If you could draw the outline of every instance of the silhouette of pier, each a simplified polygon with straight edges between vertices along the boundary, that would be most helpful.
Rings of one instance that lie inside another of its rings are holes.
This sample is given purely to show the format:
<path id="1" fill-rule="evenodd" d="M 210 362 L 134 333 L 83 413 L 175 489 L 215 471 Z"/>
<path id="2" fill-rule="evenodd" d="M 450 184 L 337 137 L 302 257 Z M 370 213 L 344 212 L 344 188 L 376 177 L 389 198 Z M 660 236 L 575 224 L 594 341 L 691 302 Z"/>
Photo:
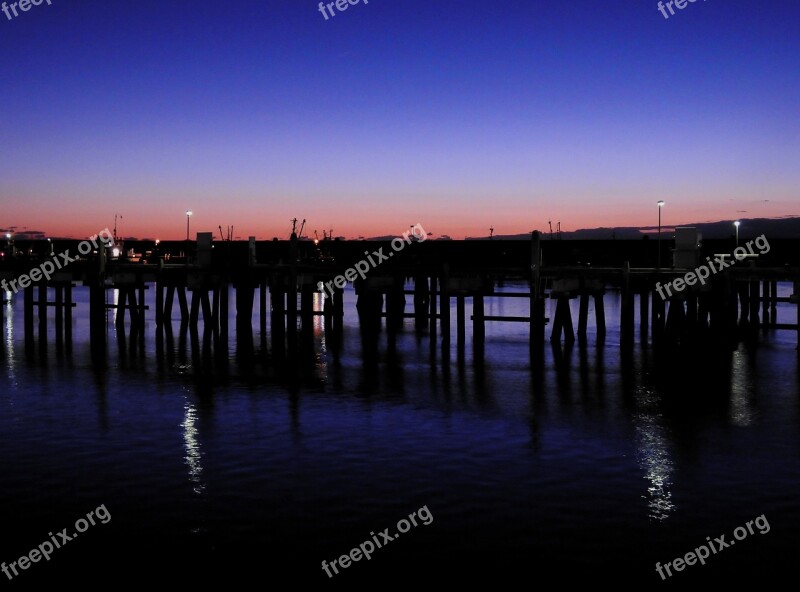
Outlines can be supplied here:
<path id="1" fill-rule="evenodd" d="M 800 266 L 789 258 L 798 252 L 796 240 L 773 245 L 768 257 L 753 257 L 663 300 L 655 288 L 682 276 L 691 269 L 647 265 L 656 258 L 654 241 L 547 241 L 536 231 L 528 241 L 427 241 L 412 243 L 354 282 L 364 352 L 378 351 L 378 335 L 385 329 L 390 350 L 406 319 L 414 319 L 415 330 L 429 338 L 431 354 L 451 348 L 451 324 L 455 324 L 455 348 L 461 360 L 467 344 L 467 323 L 472 322 L 472 343 L 477 356 L 482 355 L 488 322 L 528 323 L 531 352 L 540 351 L 548 339 L 557 344 L 586 343 L 590 324 L 601 341 L 606 333 L 605 300 L 620 297 L 620 347 L 630 348 L 638 338 L 666 350 L 701 344 L 725 348 L 743 337 L 757 340 L 760 331 L 791 330 L 800 335 L 798 323 L 779 323 L 777 303 L 796 303 L 800 319 Z M 49 318 L 55 325 L 56 347 L 71 349 L 75 287 L 83 284 L 89 291 L 88 316 L 92 351 L 105 350 L 111 310 L 118 334 L 129 334 L 132 347 L 144 334 L 146 317 L 154 320 L 159 348 L 165 335 L 171 339 L 173 319 L 179 319 L 181 328 L 198 336 L 201 325 L 204 345 L 224 355 L 230 343 L 230 294 L 234 295 L 236 341 L 251 344 L 256 322 L 263 345 L 279 355 L 313 346 L 314 317 L 323 317 L 325 334 L 334 345 L 342 331 L 345 308 L 344 290 L 331 283 L 332 291 L 323 298 L 318 288 L 347 271 L 360 257 L 390 244 L 374 241 L 329 241 L 323 247 L 305 240 L 211 243 L 210 237 L 198 237 L 192 256 L 181 260 L 154 251 L 146 262 L 110 259 L 105 249 L 23 289 L 25 343 L 28 348 L 47 348 Z M 528 316 L 486 315 L 485 302 L 494 298 L 527 298 Z M 0 278 L 15 279 L 35 266 L 35 259 L 0 264 Z M 523 279 L 530 289 L 512 293 L 499 290 L 504 282 Z M 777 297 L 780 282 L 793 283 L 793 297 Z M 569 301 L 578 299 L 577 331 Z M 147 290 L 155 290 L 154 311 L 145 298 Z M 546 318 L 547 300 L 554 302 L 553 319 Z M 723 252 L 722 245 L 716 244 L 708 252 Z M 455 320 L 451 319 L 451 303 L 455 300 Z M 109 294 L 116 290 L 116 301 L 109 302 Z M 594 315 L 588 314 L 593 300 Z"/>

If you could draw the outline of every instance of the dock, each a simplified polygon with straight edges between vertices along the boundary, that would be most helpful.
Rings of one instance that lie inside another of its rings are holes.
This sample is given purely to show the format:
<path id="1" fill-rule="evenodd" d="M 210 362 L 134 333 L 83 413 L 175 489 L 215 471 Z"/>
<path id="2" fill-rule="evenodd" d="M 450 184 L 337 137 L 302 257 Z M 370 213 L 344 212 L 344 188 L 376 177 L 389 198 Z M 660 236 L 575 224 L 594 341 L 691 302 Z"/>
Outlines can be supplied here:
<path id="1" fill-rule="evenodd" d="M 461 360 L 467 344 L 467 323 L 472 323 L 472 345 L 477 353 L 484 351 L 487 323 L 528 323 L 531 353 L 541 351 L 546 342 L 585 345 L 590 326 L 599 339 L 606 335 L 605 299 L 620 298 L 620 347 L 629 349 L 637 340 L 668 351 L 699 343 L 725 348 L 740 338 L 755 339 L 766 331 L 794 331 L 800 344 L 800 325 L 779 320 L 777 304 L 795 305 L 800 319 L 800 266 L 796 260 L 798 240 L 773 245 L 768 257 L 747 259 L 706 280 L 663 298 L 658 288 L 686 275 L 691 269 L 641 264 L 655 259 L 654 245 L 627 241 L 581 241 L 548 241 L 535 231 L 528 241 L 428 241 L 412 243 L 355 279 L 356 306 L 365 347 L 377 347 L 377 336 L 385 329 L 390 348 L 406 319 L 413 319 L 415 330 L 428 338 L 432 358 L 454 346 Z M 102 352 L 106 346 L 109 310 L 115 310 L 116 331 L 129 335 L 132 345 L 145 331 L 146 318 L 155 321 L 157 343 L 171 333 L 174 320 L 181 328 L 203 336 L 204 344 L 223 354 L 228 350 L 232 333 L 227 321 L 234 306 L 236 342 L 252 343 L 256 327 L 264 345 L 280 356 L 313 346 L 314 317 L 323 317 L 325 335 L 334 345 L 342 329 L 345 307 L 344 290 L 332 283 L 372 251 L 391 252 L 391 243 L 374 241 L 330 241 L 323 246 L 294 237 L 287 241 L 212 242 L 201 236 L 185 246 L 190 254 L 182 259 L 167 256 L 169 245 L 143 262 L 109 258 L 106 249 L 96 252 L 21 290 L 26 348 L 47 348 L 48 323 L 54 322 L 56 347 L 70 352 L 74 320 L 74 290 L 80 286 L 89 289 L 88 315 L 92 352 Z M 527 299 L 528 316 L 486 315 L 486 301 L 502 298 Z M 15 280 L 35 266 L 37 258 L 0 263 L 0 279 Z M 507 281 L 523 282 L 529 289 L 510 293 L 500 287 Z M 792 296 L 778 297 L 778 284 L 788 282 L 794 287 Z M 147 305 L 145 293 L 155 291 L 154 306 Z M 578 300 L 576 324 L 569 301 Z M 332 289 L 321 299 L 320 282 Z M 548 300 L 554 309 L 553 319 L 546 316 Z M 451 303 L 455 303 L 455 319 L 451 318 Z"/>

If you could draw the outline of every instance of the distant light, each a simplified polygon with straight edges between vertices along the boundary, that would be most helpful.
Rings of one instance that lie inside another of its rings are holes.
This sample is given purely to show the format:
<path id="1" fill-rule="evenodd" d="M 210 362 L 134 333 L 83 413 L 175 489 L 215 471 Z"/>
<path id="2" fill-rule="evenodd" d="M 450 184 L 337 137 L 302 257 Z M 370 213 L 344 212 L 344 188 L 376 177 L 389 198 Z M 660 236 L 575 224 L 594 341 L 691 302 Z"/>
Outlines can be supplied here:
<path id="1" fill-rule="evenodd" d="M 657 203 L 657 204 L 659 207 L 663 207 L 665 203 L 663 200 L 659 200 Z"/>
<path id="2" fill-rule="evenodd" d="M 112 254 L 114 258 L 119 257 L 120 253 L 120 249 L 115 247 L 114 249 L 113 247 Z"/>
<path id="3" fill-rule="evenodd" d="M 741 222 L 738 220 L 737 220 L 733 222 L 734 226 L 739 227 Z"/>
<path id="4" fill-rule="evenodd" d="M 7 239 L 11 239 L 11 235 L 12 236 L 10 233 L 6 233 L 6 237 Z"/>
<path id="5" fill-rule="evenodd" d="M 160 240 L 158 239 L 157 240 L 156 238 L 155 243 L 157 246 L 160 242 Z"/>
<path id="6" fill-rule="evenodd" d="M 186 213 L 187 217 L 188 215 L 189 217 L 193 215 L 193 212 L 191 210 L 187 210 Z"/>

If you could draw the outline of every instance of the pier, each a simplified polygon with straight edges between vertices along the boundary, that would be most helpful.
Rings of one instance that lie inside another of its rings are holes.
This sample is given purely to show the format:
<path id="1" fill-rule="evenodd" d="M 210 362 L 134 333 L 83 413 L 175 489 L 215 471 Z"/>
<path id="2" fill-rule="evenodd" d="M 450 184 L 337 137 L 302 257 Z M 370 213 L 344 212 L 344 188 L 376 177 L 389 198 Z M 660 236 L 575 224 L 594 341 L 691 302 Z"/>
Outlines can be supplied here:
<path id="1" fill-rule="evenodd" d="M 531 353 L 539 352 L 547 343 L 586 345 L 590 325 L 600 340 L 606 335 L 606 298 L 620 298 L 620 348 L 629 348 L 638 340 L 663 352 L 706 342 L 712 347 L 726 347 L 740 339 L 757 340 L 764 331 L 792 331 L 800 337 L 800 326 L 778 319 L 778 303 L 795 304 L 800 319 L 800 266 L 796 260 L 797 241 L 777 241 L 765 257 L 751 257 L 697 284 L 663 297 L 659 287 L 684 276 L 692 268 L 652 265 L 658 247 L 650 241 L 551 241 L 534 231 L 529 241 L 427 241 L 411 243 L 355 280 L 356 306 L 365 348 L 377 348 L 379 334 L 385 330 L 389 349 L 406 319 L 413 319 L 415 331 L 428 338 L 432 359 L 454 347 L 461 360 L 467 344 L 467 323 L 472 323 L 472 345 L 479 356 L 486 341 L 486 323 L 528 323 Z M 213 243 L 207 235 L 198 235 L 186 257 L 169 256 L 187 245 L 178 242 L 151 249 L 146 260 L 110 259 L 106 250 L 98 251 L 45 279 L 31 284 L 14 297 L 23 299 L 25 347 L 47 349 L 48 323 L 54 323 L 56 348 L 71 351 L 75 288 L 89 289 L 88 313 L 92 350 L 101 353 L 106 345 L 110 311 L 114 311 L 117 334 L 128 335 L 131 348 L 145 331 L 146 318 L 154 321 L 158 341 L 171 334 L 173 321 L 203 338 L 203 344 L 224 355 L 231 341 L 230 306 L 235 310 L 235 336 L 239 343 L 252 343 L 256 327 L 264 348 L 279 356 L 309 347 L 313 340 L 313 318 L 323 316 L 325 333 L 334 345 L 342 328 L 345 306 L 344 290 L 331 283 L 332 291 L 321 297 L 319 283 L 330 283 L 375 249 L 391 252 L 390 243 L 374 241 L 225 241 Z M 528 299 L 528 316 L 486 315 L 486 301 L 502 298 Z M 17 279 L 43 259 L 33 256 L 0 264 L 0 279 Z M 697 256 L 733 251 L 733 247 L 717 240 Z M 508 292 L 498 288 L 509 280 L 527 284 L 528 290 Z M 778 297 L 778 284 L 792 283 L 793 296 Z M 153 306 L 144 298 L 148 290 L 155 293 Z M 663 261 L 672 260 L 666 240 Z M 577 300 L 577 319 L 573 319 L 572 300 Z M 451 303 L 455 303 L 455 319 L 451 318 Z M 551 301 L 552 319 L 545 315 Z"/>

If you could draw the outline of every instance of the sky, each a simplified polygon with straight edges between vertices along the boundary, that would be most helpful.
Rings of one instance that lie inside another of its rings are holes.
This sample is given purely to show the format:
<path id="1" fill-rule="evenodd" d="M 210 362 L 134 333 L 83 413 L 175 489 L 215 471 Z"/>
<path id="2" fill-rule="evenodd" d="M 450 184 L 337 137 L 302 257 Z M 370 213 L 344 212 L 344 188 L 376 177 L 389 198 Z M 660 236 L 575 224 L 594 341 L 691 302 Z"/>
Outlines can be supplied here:
<path id="1" fill-rule="evenodd" d="M 794 0 L 697 0 L 665 19 L 655 1 L 368 0 L 324 16 L 312 0 L 135 0 L 47 0 L 10 19 L 0 11 L 0 228 L 38 230 L 53 236 L 83 237 L 113 226 L 116 213 L 121 236 L 185 239 L 187 210 L 192 210 L 190 234 L 233 226 L 235 237 L 288 238 L 293 218 L 306 219 L 306 234 L 332 229 L 336 237 L 397 235 L 419 222 L 433 238 L 517 234 L 561 223 L 562 229 L 657 225 L 657 200 L 664 200 L 663 225 L 800 214 L 800 5 Z"/>

